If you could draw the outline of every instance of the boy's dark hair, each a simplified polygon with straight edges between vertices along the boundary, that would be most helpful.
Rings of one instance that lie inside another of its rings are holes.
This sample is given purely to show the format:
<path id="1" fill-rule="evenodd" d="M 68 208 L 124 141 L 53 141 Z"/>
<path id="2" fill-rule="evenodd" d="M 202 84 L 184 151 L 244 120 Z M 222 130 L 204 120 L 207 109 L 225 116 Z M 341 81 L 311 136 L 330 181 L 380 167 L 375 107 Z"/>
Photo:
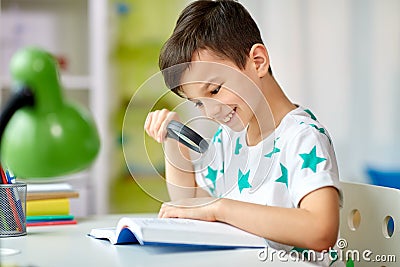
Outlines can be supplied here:
<path id="1" fill-rule="evenodd" d="M 164 78 L 167 85 L 172 91 L 181 96 L 179 83 L 182 73 L 190 64 L 181 64 L 190 62 L 194 53 L 200 49 L 209 49 L 217 55 L 232 60 L 240 69 L 244 69 L 250 51 L 253 45 L 257 43 L 263 43 L 259 29 L 249 13 L 240 3 L 232 0 L 218 0 L 214 1 L 206 0 L 200 0 L 191 3 L 183 10 L 178 19 L 174 30 L 171 36 L 164 45 L 161 51 L 159 59 L 159 66 L 163 73 Z M 270 74 L 272 74 L 271 67 L 269 69 Z"/>

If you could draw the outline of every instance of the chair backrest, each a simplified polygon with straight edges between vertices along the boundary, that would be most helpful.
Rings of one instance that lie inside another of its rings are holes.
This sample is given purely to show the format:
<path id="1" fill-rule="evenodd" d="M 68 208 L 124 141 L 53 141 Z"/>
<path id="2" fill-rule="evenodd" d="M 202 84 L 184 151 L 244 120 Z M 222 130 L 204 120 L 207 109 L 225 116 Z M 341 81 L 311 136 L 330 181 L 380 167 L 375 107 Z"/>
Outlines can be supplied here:
<path id="1" fill-rule="evenodd" d="M 400 190 L 384 187 L 362 184 L 346 182 L 341 182 L 343 193 L 343 206 L 341 210 L 341 219 L 340 234 L 341 238 L 338 242 L 339 247 L 342 248 L 343 258 L 349 257 L 354 260 L 354 266 L 373 266 L 380 267 L 399 266 L 400 258 Z"/>

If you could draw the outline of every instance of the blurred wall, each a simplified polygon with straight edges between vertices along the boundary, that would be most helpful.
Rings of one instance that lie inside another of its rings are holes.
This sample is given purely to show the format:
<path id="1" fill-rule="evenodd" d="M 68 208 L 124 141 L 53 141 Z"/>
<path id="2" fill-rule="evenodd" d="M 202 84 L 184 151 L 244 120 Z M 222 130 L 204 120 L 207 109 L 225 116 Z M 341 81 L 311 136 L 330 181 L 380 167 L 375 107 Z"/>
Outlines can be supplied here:
<path id="1" fill-rule="evenodd" d="M 270 54 L 271 64 L 275 77 L 292 101 L 310 108 L 327 128 L 332 136 L 336 151 L 342 180 L 368 182 L 365 171 L 367 166 L 392 169 L 400 169 L 400 117 L 398 107 L 400 96 L 400 0 L 284 0 L 241 0 L 257 21 Z"/>
<path id="2" fill-rule="evenodd" d="M 164 162 L 162 147 L 154 141 L 150 140 L 145 144 L 148 151 L 143 151 L 143 124 L 150 107 L 154 105 L 152 96 L 159 94 L 158 87 L 146 88 L 148 98 L 141 99 L 140 105 L 132 107 L 130 103 L 138 89 L 141 89 L 148 79 L 159 72 L 158 63 L 158 58 L 161 47 L 173 30 L 177 18 L 185 3 L 185 0 L 109 0 L 110 54 L 109 58 L 112 102 L 111 107 L 111 121 L 113 136 L 112 160 L 111 164 L 112 174 L 110 186 L 110 213 L 157 212 L 161 203 L 144 189 L 156 195 L 166 195 L 165 184 L 155 180 L 153 169 L 145 167 L 150 153 L 153 157 L 152 162 L 156 168 L 162 169 Z M 125 157 L 123 151 L 123 143 L 126 151 L 131 156 Z M 129 121 L 124 121 L 126 114 L 131 114 Z M 162 106 L 168 108 L 168 101 L 163 101 Z M 136 179 L 131 179 L 134 173 Z"/>
<path id="3" fill-rule="evenodd" d="M 135 168 L 140 168 L 141 162 L 144 157 L 138 153 L 138 157 L 131 161 L 126 163 L 122 153 L 121 140 L 123 122 L 129 103 L 137 90 L 152 76 L 159 71 L 158 66 L 158 58 L 161 47 L 172 31 L 176 20 L 180 11 L 184 5 L 182 0 L 168 0 L 170 1 L 156 0 L 149 1 L 141 0 L 112 0 L 110 3 L 110 59 L 112 87 L 111 89 L 115 97 L 115 101 L 112 105 L 112 120 L 114 132 L 114 153 L 113 173 L 118 177 L 128 175 L 126 166 L 130 164 L 135 164 Z M 131 127 L 130 135 L 124 137 L 124 142 L 130 142 L 129 145 L 133 149 L 138 146 L 137 142 L 142 141 L 143 129 L 143 124 L 141 120 L 146 117 L 148 109 L 138 108 L 134 111 L 139 121 L 132 121 L 126 124 L 125 127 Z M 161 156 L 157 161 L 163 163 L 162 153 L 158 144 L 153 144 L 153 149 L 158 151 Z M 151 106 L 155 103 L 143 103 L 144 107 Z M 157 88 L 153 88 L 155 93 L 157 93 Z"/>

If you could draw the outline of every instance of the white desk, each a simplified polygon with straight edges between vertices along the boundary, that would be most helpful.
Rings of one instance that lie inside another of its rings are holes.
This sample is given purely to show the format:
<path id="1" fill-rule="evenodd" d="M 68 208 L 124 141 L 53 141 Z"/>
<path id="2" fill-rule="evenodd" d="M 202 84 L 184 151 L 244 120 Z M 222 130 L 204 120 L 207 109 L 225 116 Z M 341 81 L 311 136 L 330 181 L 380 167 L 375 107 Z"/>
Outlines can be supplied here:
<path id="1" fill-rule="evenodd" d="M 28 227 L 28 235 L 21 237 L 1 238 L 0 243 L 2 248 L 18 249 L 20 253 L 1 258 L 1 266 L 25 266 L 34 267 L 93 266 L 97 267 L 108 266 L 112 267 L 127 266 L 170 266 L 174 267 L 201 266 L 231 266 L 314 266 L 306 263 L 281 262 L 276 259 L 272 262 L 268 261 L 260 261 L 258 257 L 259 249 L 200 250 L 166 247 L 155 247 L 135 245 L 111 245 L 109 242 L 88 237 L 87 233 L 93 228 L 116 226 L 117 220 L 123 215 L 108 215 L 108 216 L 79 219 L 77 225 L 34 227 Z"/>

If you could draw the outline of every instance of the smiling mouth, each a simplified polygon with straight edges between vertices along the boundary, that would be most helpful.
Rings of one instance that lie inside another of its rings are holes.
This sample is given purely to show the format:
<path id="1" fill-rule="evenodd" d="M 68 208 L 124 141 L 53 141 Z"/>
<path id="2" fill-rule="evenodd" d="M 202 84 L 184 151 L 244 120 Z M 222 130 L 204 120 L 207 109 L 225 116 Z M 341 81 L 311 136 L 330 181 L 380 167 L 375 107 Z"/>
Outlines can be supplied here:
<path id="1" fill-rule="evenodd" d="M 231 120 L 233 116 L 236 112 L 236 106 L 222 121 L 225 123 L 227 123 Z"/>

